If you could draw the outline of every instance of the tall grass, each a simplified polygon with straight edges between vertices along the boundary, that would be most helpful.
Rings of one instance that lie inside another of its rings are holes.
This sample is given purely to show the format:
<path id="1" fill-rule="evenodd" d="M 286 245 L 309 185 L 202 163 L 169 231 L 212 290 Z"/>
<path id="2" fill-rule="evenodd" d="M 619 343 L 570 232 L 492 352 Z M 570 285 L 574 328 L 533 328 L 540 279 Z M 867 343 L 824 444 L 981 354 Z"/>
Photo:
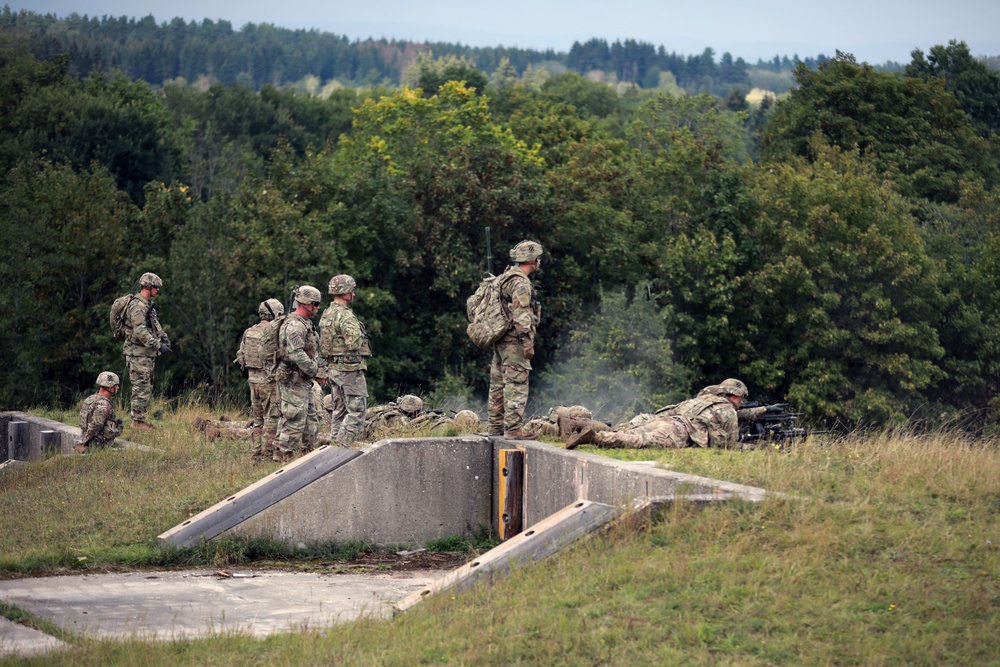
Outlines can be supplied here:
<path id="1" fill-rule="evenodd" d="M 325 630 L 312 629 L 262 640 L 236 634 L 160 644 L 80 639 L 56 661 L 68 665 L 291 665 L 314 664 L 379 665 L 443 664 L 472 665 L 682 664 L 687 665 L 1000 665 L 1000 453 L 995 442 L 969 440 L 954 432 L 918 436 L 899 431 L 862 434 L 826 441 L 811 439 L 782 451 L 733 452 L 716 450 L 604 451 L 619 458 L 656 459 L 680 471 L 759 486 L 784 493 L 759 504 L 741 502 L 702 508 L 677 503 L 646 527 L 621 527 L 565 550 L 494 585 L 459 594 L 437 594 L 393 621 L 365 620 Z M 99 491 L 87 497 L 105 538 L 122 546 L 147 543 L 150 537 L 202 503 L 217 499 L 207 473 L 197 485 L 163 471 L 219 465 L 237 486 L 241 464 L 234 455 L 194 442 L 175 455 L 130 454 L 113 468 L 98 455 L 89 461 L 55 461 L 43 466 L 63 482 L 71 483 L 69 470 L 88 481 L 75 483 L 76 491 L 111 484 L 113 504 Z M 3 517 L 2 555 L 23 547 L 46 553 L 80 545 L 56 524 L 64 515 L 55 509 L 14 546 L 7 536 L 11 518 Z M 127 520 L 110 517 L 135 496 L 126 488 L 146 481 L 145 494 L 157 496 L 164 517 L 148 507 Z M 23 471 L 18 493 L 49 485 L 53 475 Z M 0 481 L 3 505 L 12 500 L 6 479 Z M 25 663 L 51 664 L 54 655 Z"/>

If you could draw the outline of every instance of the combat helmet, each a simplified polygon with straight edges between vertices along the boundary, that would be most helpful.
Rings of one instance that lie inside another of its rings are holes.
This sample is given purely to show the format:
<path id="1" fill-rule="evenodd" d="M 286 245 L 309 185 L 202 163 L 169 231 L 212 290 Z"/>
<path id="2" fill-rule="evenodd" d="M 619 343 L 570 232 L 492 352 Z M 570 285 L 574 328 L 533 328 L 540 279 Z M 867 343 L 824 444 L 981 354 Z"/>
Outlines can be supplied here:
<path id="1" fill-rule="evenodd" d="M 162 280 L 156 273 L 146 272 L 140 276 L 139 283 L 141 288 L 149 288 L 151 287 L 162 288 L 163 284 Z"/>
<path id="2" fill-rule="evenodd" d="M 543 252 L 541 244 L 535 241 L 528 240 L 524 240 L 513 247 L 510 251 L 510 258 L 513 262 L 518 263 L 534 261 L 542 256 Z"/>
<path id="3" fill-rule="evenodd" d="M 406 413 L 412 414 L 419 413 L 423 408 L 423 401 L 417 396 L 408 394 L 397 399 L 397 404 L 400 410 Z"/>
<path id="4" fill-rule="evenodd" d="M 329 283 L 329 293 L 332 295 L 337 295 L 350 293 L 354 291 L 356 287 L 356 281 L 352 276 L 345 274 L 341 274 L 333 277 Z"/>
<path id="5" fill-rule="evenodd" d="M 318 289 L 309 285 L 303 285 L 296 288 L 294 294 L 295 300 L 301 304 L 307 304 L 311 303 L 320 304 L 322 301 L 322 295 Z"/>
<path id="6" fill-rule="evenodd" d="M 278 299 L 271 298 L 265 301 L 261 302 L 258 309 L 258 313 L 263 319 L 272 320 L 284 314 L 284 307 Z"/>
<path id="7" fill-rule="evenodd" d="M 96 383 L 98 386 L 107 388 L 121 385 L 120 384 L 120 380 L 117 374 L 107 371 L 99 373 Z"/>
<path id="8" fill-rule="evenodd" d="M 719 384 L 720 393 L 737 396 L 741 398 L 746 399 L 748 395 L 748 391 L 746 385 L 741 381 L 730 377 Z"/>
<path id="9" fill-rule="evenodd" d="M 454 418 L 454 422 L 457 427 L 461 429 L 466 429 L 473 431 L 477 429 L 479 425 L 479 417 L 474 411 L 466 409 L 458 412 Z"/>

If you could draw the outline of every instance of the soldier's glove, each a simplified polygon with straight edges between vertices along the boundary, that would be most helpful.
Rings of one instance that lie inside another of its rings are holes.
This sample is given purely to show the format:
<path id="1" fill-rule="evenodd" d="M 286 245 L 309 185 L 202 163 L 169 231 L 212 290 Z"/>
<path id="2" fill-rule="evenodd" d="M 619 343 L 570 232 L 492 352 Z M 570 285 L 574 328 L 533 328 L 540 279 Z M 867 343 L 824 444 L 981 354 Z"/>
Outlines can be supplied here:
<path id="1" fill-rule="evenodd" d="M 785 403 L 775 404 L 766 406 L 766 414 L 775 414 L 780 413 L 785 411 L 789 404 Z"/>
<path id="2" fill-rule="evenodd" d="M 159 349 L 160 353 L 164 354 L 171 353 L 172 351 L 171 345 L 168 337 L 164 336 L 161 340 Z"/>

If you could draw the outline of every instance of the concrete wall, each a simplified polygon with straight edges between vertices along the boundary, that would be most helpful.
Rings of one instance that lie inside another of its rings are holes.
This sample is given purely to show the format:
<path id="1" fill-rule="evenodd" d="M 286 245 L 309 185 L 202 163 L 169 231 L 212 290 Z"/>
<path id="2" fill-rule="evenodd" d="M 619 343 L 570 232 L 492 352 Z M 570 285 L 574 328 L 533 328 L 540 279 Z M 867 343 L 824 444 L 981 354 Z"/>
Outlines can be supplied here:
<path id="1" fill-rule="evenodd" d="M 586 500 L 609 505 L 623 507 L 638 497 L 662 497 L 680 495 L 730 494 L 750 500 L 761 500 L 766 493 L 763 489 L 680 473 L 657 467 L 647 462 L 624 462 L 593 454 L 564 449 L 544 443 L 525 441 L 516 443 L 525 452 L 525 490 L 524 527 L 529 527 L 577 500 Z M 511 443 L 497 439 L 497 448 L 510 447 Z"/>
<path id="2" fill-rule="evenodd" d="M 228 531 L 237 534 L 264 535 L 291 542 L 362 541 L 377 545 L 407 545 L 424 546 L 429 540 L 454 534 L 471 535 L 479 526 L 490 526 L 492 519 L 492 486 L 494 455 L 492 444 L 488 439 L 474 435 L 450 438 L 388 439 L 365 448 L 363 455 L 336 469 Z"/>
<path id="3" fill-rule="evenodd" d="M 8 429 L 9 421 L 26 421 L 29 425 L 29 460 L 35 461 L 43 459 L 41 435 L 41 431 L 50 430 L 57 432 L 61 441 L 59 445 L 61 454 L 73 454 L 74 439 L 79 438 L 81 433 L 79 427 L 70 426 L 63 423 L 22 412 L 12 411 L 3 413 L 4 419 L 0 421 L 3 432 L 1 441 L 5 456 L 1 460 L 5 459 L 8 440 Z"/>
<path id="4" fill-rule="evenodd" d="M 227 532 L 245 535 L 264 535 L 291 542 L 362 541 L 377 545 L 425 545 L 429 540 L 454 534 L 470 535 L 480 526 L 497 527 L 499 449 L 519 447 L 525 452 L 524 526 L 526 530 L 579 499 L 625 508 L 636 498 L 686 495 L 732 497 L 761 500 L 766 492 L 762 489 L 684 474 L 637 462 L 625 462 L 530 441 L 513 442 L 500 438 L 462 436 L 453 438 L 389 439 L 371 445 L 359 456 L 240 523 Z"/>

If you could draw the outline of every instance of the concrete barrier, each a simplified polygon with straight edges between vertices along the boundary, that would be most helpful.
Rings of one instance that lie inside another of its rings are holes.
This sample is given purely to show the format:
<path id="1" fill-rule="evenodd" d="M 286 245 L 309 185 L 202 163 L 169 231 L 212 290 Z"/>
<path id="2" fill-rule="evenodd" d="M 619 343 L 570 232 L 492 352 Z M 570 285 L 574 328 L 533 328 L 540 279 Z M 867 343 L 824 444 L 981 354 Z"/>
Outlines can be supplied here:
<path id="1" fill-rule="evenodd" d="M 188 532 L 209 538 L 222 533 L 267 537 L 293 543 L 313 543 L 359 541 L 378 546 L 424 546 L 433 539 L 453 535 L 472 536 L 478 528 L 488 526 L 498 533 L 503 511 L 497 507 L 500 479 L 500 450 L 515 447 L 524 452 L 523 514 L 525 531 L 580 499 L 625 509 L 637 498 L 691 496 L 761 500 L 767 495 L 763 489 L 675 472 L 646 463 L 626 462 L 531 441 L 512 442 L 505 439 L 470 435 L 448 438 L 387 439 L 364 448 L 359 456 L 322 474 L 283 498 L 253 498 L 265 491 L 251 487 L 243 491 L 246 507 L 260 508 L 257 512 L 241 511 L 241 521 L 220 532 L 208 527 L 221 503 L 185 523 Z M 161 541 L 183 544 L 171 530 L 160 536 Z"/>
<path id="2" fill-rule="evenodd" d="M 362 455 L 243 522 L 231 531 L 237 534 L 266 536 L 295 543 L 359 541 L 374 545 L 425 545 L 429 540 L 457 534 L 470 535 L 479 527 L 489 527 L 492 521 L 493 445 L 489 439 L 475 436 L 461 436 L 449 438 L 391 439 L 380 441 L 362 450 Z"/>
<path id="3" fill-rule="evenodd" d="M 8 438 L 9 424 L 13 421 L 23 421 L 28 423 L 28 455 L 26 460 L 33 461 L 43 460 L 47 454 L 57 454 L 70 455 L 74 454 L 75 441 L 81 437 L 81 428 L 24 412 L 12 411 L 0 413 L 0 429 L 2 429 L 3 441 L 5 451 Z M 119 438 L 115 440 L 116 446 L 153 451 L 153 448 Z M 0 462 L 6 459 L 6 455 L 0 458 Z M 47 431 L 53 431 L 47 435 Z"/>

